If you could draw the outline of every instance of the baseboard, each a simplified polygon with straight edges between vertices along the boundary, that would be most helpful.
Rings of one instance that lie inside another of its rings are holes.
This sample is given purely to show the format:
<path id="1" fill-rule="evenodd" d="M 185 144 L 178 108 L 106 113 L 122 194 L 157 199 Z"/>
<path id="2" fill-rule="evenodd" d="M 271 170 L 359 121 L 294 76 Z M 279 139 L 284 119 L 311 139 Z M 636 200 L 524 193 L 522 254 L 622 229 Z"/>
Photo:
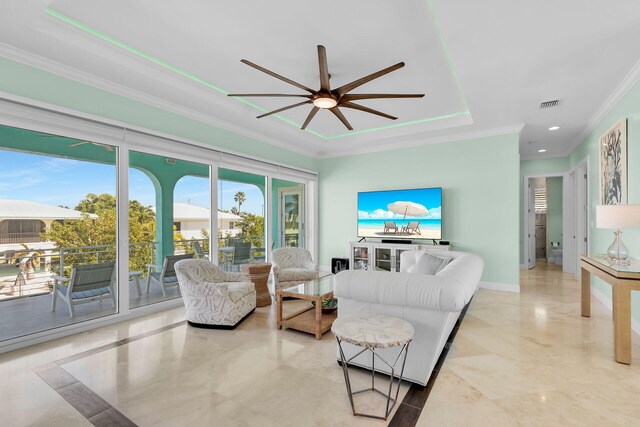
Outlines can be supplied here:
<path id="1" fill-rule="evenodd" d="M 520 287 L 518 284 L 514 284 L 497 282 L 493 282 L 479 281 L 479 287 L 485 289 L 501 291 L 517 293 L 521 292 L 520 291 Z"/>
<path id="2" fill-rule="evenodd" d="M 591 295 L 604 305 L 609 311 L 612 311 L 612 300 L 607 296 L 601 292 L 595 287 L 591 286 Z M 632 329 L 636 334 L 640 335 L 640 321 L 636 320 L 632 315 L 631 320 L 631 325 Z"/>

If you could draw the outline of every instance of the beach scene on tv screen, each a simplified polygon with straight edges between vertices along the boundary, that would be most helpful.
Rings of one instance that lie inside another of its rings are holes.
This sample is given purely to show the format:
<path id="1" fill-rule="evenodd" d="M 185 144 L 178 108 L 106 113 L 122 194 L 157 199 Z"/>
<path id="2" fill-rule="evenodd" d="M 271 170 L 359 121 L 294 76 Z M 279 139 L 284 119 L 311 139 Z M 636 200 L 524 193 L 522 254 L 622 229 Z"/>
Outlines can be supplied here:
<path id="1" fill-rule="evenodd" d="M 441 239 L 442 220 L 441 216 L 442 188 L 421 189 L 399 190 L 372 192 L 364 192 L 358 193 L 358 237 L 425 239 Z"/>

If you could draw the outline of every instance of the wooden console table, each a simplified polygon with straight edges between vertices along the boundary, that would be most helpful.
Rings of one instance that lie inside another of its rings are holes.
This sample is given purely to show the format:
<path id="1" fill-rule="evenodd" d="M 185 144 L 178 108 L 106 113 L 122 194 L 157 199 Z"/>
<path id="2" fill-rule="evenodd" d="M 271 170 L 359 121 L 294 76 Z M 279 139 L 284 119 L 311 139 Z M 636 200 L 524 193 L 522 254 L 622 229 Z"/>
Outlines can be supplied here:
<path id="1" fill-rule="evenodd" d="M 640 291 L 640 261 L 632 259 L 629 265 L 617 265 L 610 262 L 603 256 L 592 256 L 582 255 L 580 263 L 581 267 L 581 284 L 582 316 L 590 318 L 590 274 L 593 274 L 612 286 L 612 306 L 614 325 L 615 360 L 620 363 L 631 364 L 631 290 Z"/>

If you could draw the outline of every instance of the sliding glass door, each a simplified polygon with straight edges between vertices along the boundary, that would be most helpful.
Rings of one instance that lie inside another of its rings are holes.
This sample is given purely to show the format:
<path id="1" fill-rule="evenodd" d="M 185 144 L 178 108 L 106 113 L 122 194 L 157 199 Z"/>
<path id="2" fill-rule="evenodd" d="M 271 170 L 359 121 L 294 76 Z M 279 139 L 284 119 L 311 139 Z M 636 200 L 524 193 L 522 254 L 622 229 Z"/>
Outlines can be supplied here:
<path id="1" fill-rule="evenodd" d="M 186 258 L 208 258 L 210 227 L 210 165 L 136 151 L 129 151 L 129 162 L 129 307 L 134 308 L 177 298 L 180 294 L 174 265 L 178 260 Z"/>
<path id="2" fill-rule="evenodd" d="M 218 168 L 218 263 L 224 269 L 230 271 L 239 271 L 243 264 L 255 262 L 264 262 L 266 258 L 266 176 L 230 169 Z"/>
<path id="3" fill-rule="evenodd" d="M 90 140 L 76 139 L 0 125 L 0 341 L 14 338 L 118 313 L 117 248 L 117 163 L 118 147 Z"/>
<path id="4" fill-rule="evenodd" d="M 228 271 L 239 271 L 244 264 L 268 261 L 271 249 L 286 246 L 306 247 L 315 255 L 315 236 L 311 231 L 315 223 L 315 175 L 275 164 L 221 152 L 194 142 L 170 140 L 161 137 L 0 100 L 0 156 L 0 351 L 52 336 L 83 330 L 88 330 L 109 321 L 178 306 L 181 302 L 173 265 L 180 257 L 208 259 Z"/>

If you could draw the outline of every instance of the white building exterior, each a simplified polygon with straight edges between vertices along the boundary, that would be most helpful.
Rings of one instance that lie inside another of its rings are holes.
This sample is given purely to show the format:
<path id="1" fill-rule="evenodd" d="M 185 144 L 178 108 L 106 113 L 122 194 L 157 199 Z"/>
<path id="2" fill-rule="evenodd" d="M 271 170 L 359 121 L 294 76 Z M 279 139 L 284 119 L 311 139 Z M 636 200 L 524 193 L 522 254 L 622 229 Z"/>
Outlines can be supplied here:
<path id="1" fill-rule="evenodd" d="M 202 229 L 209 229 L 209 209 L 194 205 L 182 203 L 175 203 L 173 213 L 175 230 L 180 232 L 186 239 L 197 239 L 202 238 Z M 241 233 L 239 223 L 242 218 L 234 214 L 218 211 L 218 230 L 225 236 L 229 235 L 233 237 Z"/>
<path id="2" fill-rule="evenodd" d="M 18 250 L 23 249 L 21 243 L 29 244 L 30 248 L 50 248 L 54 245 L 49 242 L 41 242 L 40 233 L 51 227 L 51 223 L 57 221 L 82 218 L 82 212 L 76 210 L 24 200 L 0 199 L 0 251 L 7 250 Z"/>

